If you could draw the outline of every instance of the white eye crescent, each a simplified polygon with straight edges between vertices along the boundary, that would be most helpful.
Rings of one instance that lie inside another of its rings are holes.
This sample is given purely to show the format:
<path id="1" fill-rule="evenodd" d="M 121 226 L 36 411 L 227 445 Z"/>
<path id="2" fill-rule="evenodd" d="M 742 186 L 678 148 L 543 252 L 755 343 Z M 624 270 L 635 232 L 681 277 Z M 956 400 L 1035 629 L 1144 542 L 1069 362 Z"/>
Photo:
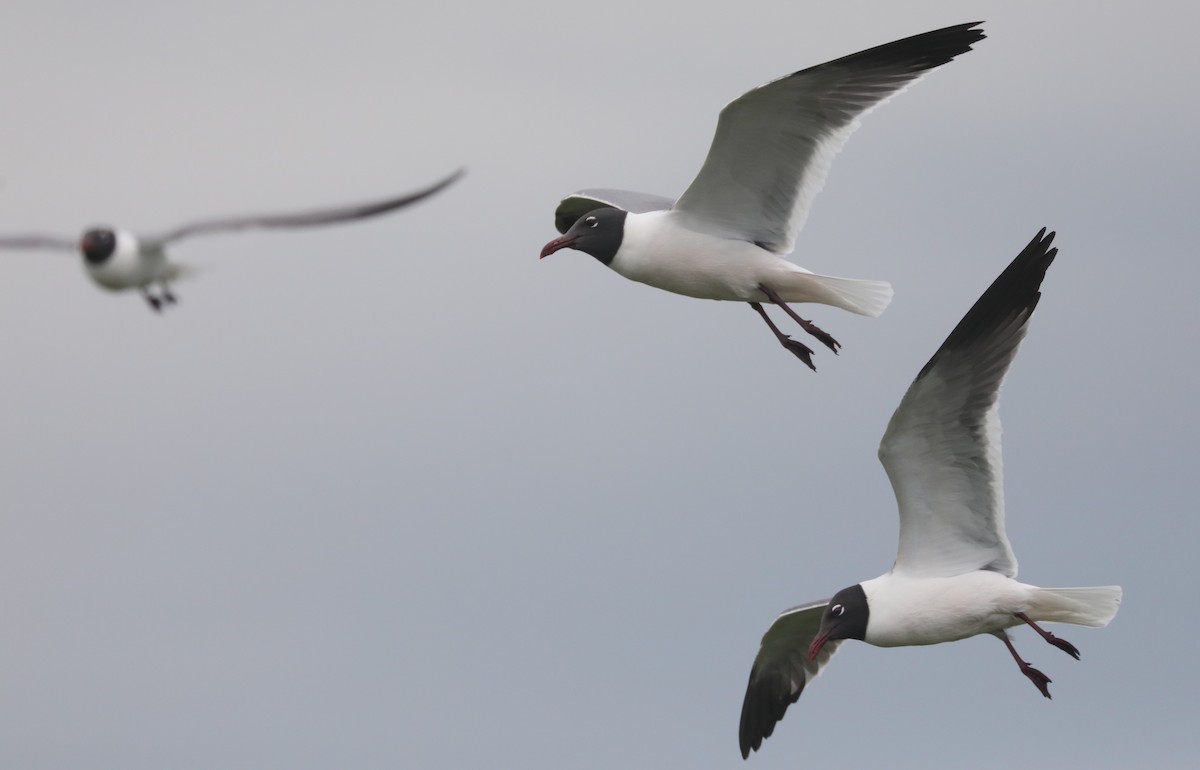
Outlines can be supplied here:
<path id="1" fill-rule="evenodd" d="M 844 613 L 844 609 L 843 605 L 839 604 L 834 604 L 830 609 L 830 615 L 833 617 L 841 617 Z"/>
<path id="2" fill-rule="evenodd" d="M 598 225 L 598 221 L 594 216 L 590 216 L 584 219 L 585 224 L 591 228 L 596 228 Z"/>

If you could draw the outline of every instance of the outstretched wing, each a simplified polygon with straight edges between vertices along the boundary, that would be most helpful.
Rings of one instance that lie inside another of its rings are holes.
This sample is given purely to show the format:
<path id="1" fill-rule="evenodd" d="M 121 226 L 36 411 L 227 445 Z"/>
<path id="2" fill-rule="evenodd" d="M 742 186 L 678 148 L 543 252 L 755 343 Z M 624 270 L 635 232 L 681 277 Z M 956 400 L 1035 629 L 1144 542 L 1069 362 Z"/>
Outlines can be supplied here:
<path id="1" fill-rule="evenodd" d="M 251 228 L 301 228 L 342 223 L 376 216 L 402 208 L 424 199 L 444 189 L 463 175 L 464 170 L 460 169 L 444 179 L 424 189 L 400 196 L 378 201 L 288 214 L 269 214 L 216 218 L 187 224 L 162 234 L 142 238 L 148 248 L 159 248 L 170 242 L 195 235 L 232 231 Z"/>
<path id="2" fill-rule="evenodd" d="M 825 666 L 839 645 L 839 641 L 827 641 L 815 661 L 809 662 L 806 657 L 809 646 L 819 629 L 828 599 L 792 608 L 779 615 L 765 634 L 751 670 L 742 709 L 739 727 L 739 743 L 743 758 L 747 758 L 752 750 L 759 750 L 764 739 L 772 735 L 775 726 L 783 717 L 788 707 L 797 701 L 805 687 Z"/>
<path id="3" fill-rule="evenodd" d="M 555 212 L 555 227 L 561 233 L 565 233 L 580 217 L 593 210 L 604 208 L 612 208 L 636 214 L 670 209 L 676 201 L 667 197 L 644 193 L 613 189 L 589 189 L 577 192 L 567 196 L 561 201 Z"/>
<path id="4" fill-rule="evenodd" d="M 1040 284 L 1058 249 L 1049 248 L 1054 236 L 1043 228 L 977 301 L 914 380 L 891 419 L 878 452 L 894 489 L 900 513 L 899 545 L 893 572 L 921 576 L 949 576 L 980 569 L 992 570 L 1013 578 L 1018 566 L 1005 533 L 998 393 L 1040 297 Z"/>
<path id="5" fill-rule="evenodd" d="M 77 240 L 45 235 L 31 234 L 23 234 L 8 236 L 0 236 L 0 248 L 19 250 L 23 249 L 34 250 L 50 250 L 79 252 L 79 245 Z"/>
<path id="6" fill-rule="evenodd" d="M 822 187 L 834 157 L 857 126 L 860 117 L 931 70 L 970 50 L 985 35 L 976 22 L 953 26 L 892 42 L 794 73 L 750 91 L 726 106 L 721 113 L 713 141 L 702 169 L 674 207 L 687 214 L 690 227 L 710 234 L 754 242 L 777 255 L 792 252 L 796 235 L 804 223 L 813 199 Z"/>

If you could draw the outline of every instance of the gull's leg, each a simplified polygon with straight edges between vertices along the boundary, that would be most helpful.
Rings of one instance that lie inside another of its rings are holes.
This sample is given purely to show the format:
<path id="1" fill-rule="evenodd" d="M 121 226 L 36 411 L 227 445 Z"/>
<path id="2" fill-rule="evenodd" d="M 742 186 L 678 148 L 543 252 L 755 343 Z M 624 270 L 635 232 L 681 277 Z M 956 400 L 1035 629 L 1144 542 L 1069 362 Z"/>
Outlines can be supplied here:
<path id="1" fill-rule="evenodd" d="M 812 349 L 782 333 L 765 312 L 760 303 L 750 302 L 750 306 L 760 315 L 770 328 L 782 345 L 803 361 L 812 370 L 816 371 L 811 359 Z"/>
<path id="2" fill-rule="evenodd" d="M 159 284 L 161 292 L 161 297 L 164 302 L 168 304 L 177 304 L 177 298 L 171 291 L 168 285 L 165 281 L 161 281 Z"/>
<path id="3" fill-rule="evenodd" d="M 1003 629 L 994 633 L 1004 643 L 1019 667 L 1022 674 L 1029 678 L 1044 696 L 1049 699 L 1051 698 L 1047 685 L 1052 681 L 1045 674 L 1031 666 L 1018 655 L 1007 634 Z"/>
<path id="4" fill-rule="evenodd" d="M 834 338 L 811 322 L 802 318 L 770 287 L 765 284 L 759 284 L 758 289 L 773 303 L 779 306 L 807 332 L 815 337 L 836 354 L 841 346 Z"/>
<path id="5" fill-rule="evenodd" d="M 1077 660 L 1080 659 L 1080 654 L 1077 648 L 1070 643 L 1041 628 L 1023 612 L 1014 613 L 1018 618 L 1031 627 L 1046 641 L 1067 653 Z"/>
<path id="6" fill-rule="evenodd" d="M 154 296 L 146 286 L 141 286 L 140 290 L 143 296 L 152 309 L 156 312 L 161 312 L 162 306 L 162 302 L 158 297 Z"/>

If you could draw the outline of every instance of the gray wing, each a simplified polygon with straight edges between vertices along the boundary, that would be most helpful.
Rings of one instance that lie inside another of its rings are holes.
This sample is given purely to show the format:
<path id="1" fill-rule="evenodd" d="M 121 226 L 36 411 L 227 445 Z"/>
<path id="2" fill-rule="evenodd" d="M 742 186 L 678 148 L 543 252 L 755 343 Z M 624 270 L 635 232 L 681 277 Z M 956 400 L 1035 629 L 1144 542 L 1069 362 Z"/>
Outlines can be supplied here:
<path id="1" fill-rule="evenodd" d="M 460 169 L 444 179 L 422 190 L 379 201 L 288 214 L 269 214 L 216 218 L 184 225 L 162 234 L 144 238 L 143 242 L 149 247 L 160 247 L 172 241 L 195 235 L 232 231 L 251 228 L 300 228 L 342 223 L 377 216 L 413 204 L 438 192 L 463 176 L 464 170 Z"/>
<path id="2" fill-rule="evenodd" d="M 79 252 L 79 240 L 62 238 L 54 236 L 22 234 L 24 235 L 0 236 L 0 248 L 13 249 L 50 250 Z"/>
<path id="3" fill-rule="evenodd" d="M 561 201 L 555 212 L 555 226 L 560 233 L 564 233 L 581 217 L 591 211 L 602 208 L 612 208 L 632 213 L 642 213 L 670 209 L 675 203 L 674 199 L 652 194 L 613 189 L 590 189 L 577 192 L 567 196 Z"/>
<path id="4" fill-rule="evenodd" d="M 891 481 L 897 499 L 900 518 L 899 546 L 893 572 L 921 576 L 950 576 L 982 568 L 1014 578 L 1018 565 L 1005 533 L 998 393 L 1040 297 L 1040 284 L 1058 249 L 1049 248 L 1054 236 L 1043 228 L 977 301 L 914 380 L 889 423 L 879 449 L 879 457 Z"/>
<path id="5" fill-rule="evenodd" d="M 772 735 L 775 726 L 783 717 L 788 707 L 797 701 L 805 687 L 826 665 L 841 642 L 835 640 L 826 643 L 816 660 L 810 663 L 807 659 L 808 647 L 818 631 L 828 599 L 792 608 L 779 615 L 765 634 L 751 670 L 742 708 L 739 729 L 739 742 L 743 759 L 747 758 L 752 750 L 759 750 L 764 739 Z"/>
<path id="6" fill-rule="evenodd" d="M 896 41 L 806 69 L 754 89 L 727 105 L 721 112 L 713 142 L 701 171 L 674 207 L 687 214 L 690 227 L 716 235 L 754 242 L 777 254 L 791 253 L 797 232 L 803 225 L 814 197 L 821 190 L 834 156 L 857 127 L 858 118 L 929 71 L 966 52 L 985 35 L 974 23 L 953 26 Z"/>

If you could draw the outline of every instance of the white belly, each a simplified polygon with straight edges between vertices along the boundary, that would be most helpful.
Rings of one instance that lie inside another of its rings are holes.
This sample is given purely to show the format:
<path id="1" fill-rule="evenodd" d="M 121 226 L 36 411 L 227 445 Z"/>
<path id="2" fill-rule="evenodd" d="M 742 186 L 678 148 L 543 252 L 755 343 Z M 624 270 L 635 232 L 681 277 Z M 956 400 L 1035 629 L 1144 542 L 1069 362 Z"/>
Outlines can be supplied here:
<path id="1" fill-rule="evenodd" d="M 766 301 L 758 287 L 762 283 L 772 284 L 780 275 L 808 272 L 751 243 L 702 234 L 681 226 L 672 212 L 652 212 L 645 214 L 631 214 L 626 217 L 621 248 L 609 267 L 627 278 L 682 295 L 705 299 L 737 301 Z"/>
<path id="2" fill-rule="evenodd" d="M 977 571 L 953 577 L 937 578 L 899 577 L 891 573 L 863 583 L 870 609 L 865 641 L 881 647 L 935 644 L 998 631 L 1021 623 L 1014 613 L 1027 611 L 1036 588 L 991 571 Z"/>
<path id="3" fill-rule="evenodd" d="M 90 278 L 101 287 L 114 291 L 146 286 L 156 282 L 173 280 L 178 270 L 161 254 L 146 255 L 126 252 L 118 250 L 104 263 L 97 265 L 86 262 L 84 264 Z"/>

